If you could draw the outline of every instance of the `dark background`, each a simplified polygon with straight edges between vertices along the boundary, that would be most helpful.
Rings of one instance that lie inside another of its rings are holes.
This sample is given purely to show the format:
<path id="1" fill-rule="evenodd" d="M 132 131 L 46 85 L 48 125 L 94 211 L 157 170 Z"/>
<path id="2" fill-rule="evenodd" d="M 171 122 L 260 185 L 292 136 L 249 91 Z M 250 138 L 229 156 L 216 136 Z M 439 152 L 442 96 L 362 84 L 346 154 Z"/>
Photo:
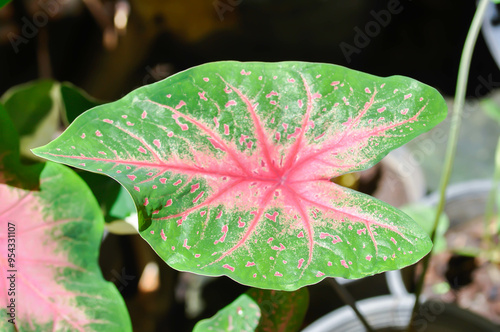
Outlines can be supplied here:
<path id="1" fill-rule="evenodd" d="M 69 81 L 81 87 L 93 96 L 107 100 L 114 100 L 140 86 L 196 65 L 215 60 L 272 61 L 295 60 L 334 63 L 380 76 L 407 75 L 437 88 L 444 94 L 453 96 L 462 46 L 475 9 L 475 1 L 393 0 L 392 5 L 396 4 L 398 14 L 391 14 L 388 23 L 375 34 L 373 12 L 387 11 L 390 1 L 263 0 L 131 0 L 129 20 L 126 33 L 117 37 L 116 46 L 103 47 L 103 36 L 112 24 L 115 1 L 104 1 L 99 15 L 94 14 L 79 0 L 61 0 L 27 1 L 15 0 L 0 12 L 0 94 L 13 85 L 42 77 L 52 77 L 61 81 Z M 469 86 L 478 86 L 477 77 L 492 75 L 493 81 L 500 81 L 500 74 L 480 35 L 472 64 Z M 49 23 L 34 28 L 36 32 L 22 43 L 18 41 L 16 53 L 10 40 L 14 34 L 23 36 L 27 20 L 33 23 L 35 17 L 43 23 L 42 12 L 46 15 Z M 356 53 L 351 53 L 348 61 L 341 49 L 341 42 L 356 47 L 355 38 L 360 38 L 355 28 L 365 32 L 367 27 L 372 29 L 372 35 Z M 67 8 L 53 15 L 45 9 L 51 2 L 53 7 Z M 469 96 L 475 92 L 470 87 Z"/>

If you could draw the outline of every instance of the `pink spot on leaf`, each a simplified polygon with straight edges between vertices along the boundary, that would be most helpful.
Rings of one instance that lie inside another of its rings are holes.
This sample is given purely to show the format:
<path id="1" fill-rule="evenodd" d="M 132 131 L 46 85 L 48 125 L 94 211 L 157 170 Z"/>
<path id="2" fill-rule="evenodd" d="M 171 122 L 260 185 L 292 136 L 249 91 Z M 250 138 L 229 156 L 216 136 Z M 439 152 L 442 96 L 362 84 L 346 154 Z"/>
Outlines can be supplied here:
<path id="1" fill-rule="evenodd" d="M 206 101 L 208 100 L 205 96 L 205 91 L 201 92 L 198 92 L 198 94 L 200 98 L 201 99 L 202 99 Z"/>
<path id="2" fill-rule="evenodd" d="M 162 228 L 160 234 L 163 241 L 164 241 L 168 238 L 167 237 L 164 232 L 164 228 L 163 230 Z"/>
<path id="3" fill-rule="evenodd" d="M 145 149 L 141 146 L 141 147 L 138 148 L 138 151 L 144 154 L 146 154 L 147 153 Z"/>
<path id="4" fill-rule="evenodd" d="M 246 267 L 256 266 L 255 265 L 255 263 L 254 262 L 250 262 L 248 261 L 245 266 Z"/>
<path id="5" fill-rule="evenodd" d="M 230 106 L 236 105 L 237 104 L 236 101 L 232 100 L 231 100 L 229 101 L 225 104 L 225 106 L 226 108 Z"/>
<path id="6" fill-rule="evenodd" d="M 297 236 L 299 238 L 303 238 L 304 236 L 303 230 L 302 232 L 301 230 Z"/>
<path id="7" fill-rule="evenodd" d="M 272 222 L 276 222 L 276 219 L 279 214 L 276 210 L 273 214 L 274 215 L 271 215 L 268 213 L 265 214 L 265 217 L 268 219 L 274 221 Z"/>
<path id="8" fill-rule="evenodd" d="M 141 113 L 141 118 L 144 119 L 147 117 L 147 112 L 145 111 L 143 111 L 142 115 Z"/>
<path id="9" fill-rule="evenodd" d="M 179 109 L 183 106 L 187 104 L 185 103 L 182 99 L 176 107 L 175 105 L 175 109 Z"/>
<path id="10" fill-rule="evenodd" d="M 102 121 L 108 123 L 112 124 L 113 122 L 113 121 L 109 119 L 105 119 Z"/>
<path id="11" fill-rule="evenodd" d="M 157 147 L 159 148 L 161 147 L 161 143 L 158 139 L 154 139 L 156 140 L 153 140 L 153 144 Z"/>
<path id="12" fill-rule="evenodd" d="M 327 233 L 321 232 L 320 235 L 320 239 L 325 239 L 327 237 L 331 237 L 332 239 L 332 243 L 335 244 L 339 242 L 343 242 L 338 235 L 332 235 Z"/>
<path id="13" fill-rule="evenodd" d="M 349 268 L 349 267 L 345 260 L 341 260 L 340 262 L 343 267 L 345 268 Z"/>
<path id="14" fill-rule="evenodd" d="M 96 130 L 95 133 L 96 136 L 101 137 L 103 136 L 101 132 L 98 130 Z"/>
<path id="15" fill-rule="evenodd" d="M 199 195 L 198 193 L 198 196 L 192 201 L 193 203 L 197 203 L 200 198 L 204 195 L 204 191 L 202 191 L 202 193 L 201 191 Z"/>
<path id="16" fill-rule="evenodd" d="M 135 181 L 136 178 L 138 178 L 134 175 L 127 175 L 127 176 L 130 180 Z"/>
<path id="17" fill-rule="evenodd" d="M 193 193 L 199 189 L 200 188 L 200 184 L 198 183 L 193 185 L 192 184 L 190 192 Z"/>
<path id="18" fill-rule="evenodd" d="M 223 268 L 229 269 L 231 272 L 234 272 L 235 268 L 227 264 L 223 265 Z"/>
<path id="19" fill-rule="evenodd" d="M 269 98 L 273 96 L 278 96 L 278 93 L 274 91 L 272 91 L 266 95 L 266 98 Z"/>

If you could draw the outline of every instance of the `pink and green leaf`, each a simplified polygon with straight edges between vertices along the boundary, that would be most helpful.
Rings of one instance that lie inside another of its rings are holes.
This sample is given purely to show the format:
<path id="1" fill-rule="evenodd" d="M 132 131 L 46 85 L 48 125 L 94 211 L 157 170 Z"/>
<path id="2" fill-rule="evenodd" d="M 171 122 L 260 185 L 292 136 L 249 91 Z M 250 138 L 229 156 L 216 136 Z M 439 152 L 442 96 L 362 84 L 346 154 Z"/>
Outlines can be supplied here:
<path id="1" fill-rule="evenodd" d="M 15 299 L 16 309 L 15 326 L 9 323 L 6 331 L 116 331 L 131 331 L 131 324 L 123 299 L 114 285 L 104 280 L 97 262 L 100 243 L 103 231 L 103 219 L 98 205 L 85 183 L 73 172 L 64 166 L 51 163 L 46 163 L 41 173 L 39 190 L 33 191 L 25 190 L 0 183 L 0 245 L 4 248 L 15 239 L 15 262 L 10 267 L 5 254 L 0 260 L 0 304 L 2 308 L 3 322 L 10 318 L 4 310 L 11 298 Z M 15 270 L 16 281 L 15 294 L 7 294 L 10 287 L 8 278 L 9 270 Z M 15 225 L 15 236 L 7 235 L 8 226 Z"/>
<path id="2" fill-rule="evenodd" d="M 167 263 L 177 269 L 213 276 L 226 275 L 241 283 L 265 289 L 293 290 L 332 276 L 357 278 L 413 264 L 429 252 L 432 245 L 426 233 L 407 216 L 393 207 L 360 193 L 343 188 L 329 181 L 332 177 L 371 167 L 389 152 L 428 130 L 444 119 L 447 113 L 445 102 L 436 90 L 412 79 L 398 76 L 381 78 L 333 65 L 295 62 L 269 63 L 218 62 L 199 66 L 172 76 L 163 81 L 138 89 L 116 102 L 96 107 L 83 114 L 56 140 L 33 151 L 38 156 L 113 177 L 131 193 L 138 211 L 141 234 Z"/>

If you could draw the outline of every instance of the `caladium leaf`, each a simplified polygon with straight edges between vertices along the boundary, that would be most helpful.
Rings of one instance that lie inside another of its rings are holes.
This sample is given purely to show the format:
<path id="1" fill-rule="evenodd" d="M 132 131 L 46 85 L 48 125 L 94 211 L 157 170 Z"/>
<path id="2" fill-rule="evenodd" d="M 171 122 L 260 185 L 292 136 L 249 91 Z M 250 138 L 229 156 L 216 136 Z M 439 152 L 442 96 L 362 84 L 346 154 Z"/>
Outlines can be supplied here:
<path id="1" fill-rule="evenodd" d="M 291 332 L 299 330 L 308 307 L 309 294 L 307 288 L 303 288 L 293 292 L 287 292 L 252 288 L 242 295 L 211 318 L 198 322 L 192 332 L 213 331 L 287 331 Z"/>
<path id="2" fill-rule="evenodd" d="M 10 322 L 6 328 L 17 331 L 132 331 L 131 324 L 123 299 L 114 285 L 104 280 L 97 262 L 100 243 L 103 232 L 103 220 L 99 207 L 87 186 L 74 172 L 64 166 L 48 162 L 44 167 L 40 177 L 40 188 L 36 191 L 31 191 L 0 184 L 0 246 L 11 249 L 0 257 L 0 304 L 3 311 L 10 304 L 14 298 L 15 308 L 14 326 Z M 2 322 L 13 317 L 2 311 Z M 15 288 L 10 283 L 12 274 L 15 278 Z M 7 253 L 12 254 L 13 261 L 7 260 Z"/>
<path id="3" fill-rule="evenodd" d="M 389 152 L 431 128 L 446 117 L 446 103 L 435 89 L 408 78 L 397 76 L 381 78 L 333 65 L 296 62 L 260 63 L 218 62 L 195 67 L 154 84 L 140 88 L 116 102 L 96 107 L 83 114 L 56 140 L 33 151 L 38 156 L 113 177 L 132 194 L 138 210 L 141 234 L 167 263 L 177 269 L 213 276 L 226 275 L 244 284 L 269 289 L 292 290 L 317 282 L 328 276 L 357 278 L 413 264 L 430 251 L 431 243 L 427 235 L 409 217 L 389 205 L 357 192 L 345 189 L 329 181 L 331 177 L 371 167 Z"/>

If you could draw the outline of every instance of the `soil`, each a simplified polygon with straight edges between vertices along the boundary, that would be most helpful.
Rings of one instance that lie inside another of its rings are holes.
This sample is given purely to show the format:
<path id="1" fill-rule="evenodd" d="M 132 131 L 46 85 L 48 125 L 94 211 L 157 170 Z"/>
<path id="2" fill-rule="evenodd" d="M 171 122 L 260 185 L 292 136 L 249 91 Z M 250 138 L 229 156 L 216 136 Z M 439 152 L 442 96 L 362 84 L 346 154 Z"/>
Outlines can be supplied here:
<path id="1" fill-rule="evenodd" d="M 452 303 L 489 319 L 495 323 L 500 324 L 500 265 L 490 262 L 484 258 L 463 256 L 455 254 L 448 250 L 434 256 L 431 260 L 423 293 L 425 297 Z M 483 216 L 451 228 L 446 234 L 448 248 L 464 248 L 468 247 L 481 248 L 484 227 Z"/>

